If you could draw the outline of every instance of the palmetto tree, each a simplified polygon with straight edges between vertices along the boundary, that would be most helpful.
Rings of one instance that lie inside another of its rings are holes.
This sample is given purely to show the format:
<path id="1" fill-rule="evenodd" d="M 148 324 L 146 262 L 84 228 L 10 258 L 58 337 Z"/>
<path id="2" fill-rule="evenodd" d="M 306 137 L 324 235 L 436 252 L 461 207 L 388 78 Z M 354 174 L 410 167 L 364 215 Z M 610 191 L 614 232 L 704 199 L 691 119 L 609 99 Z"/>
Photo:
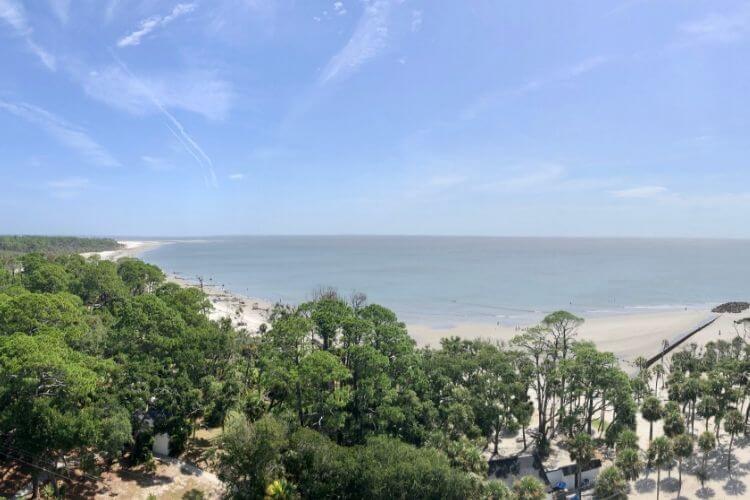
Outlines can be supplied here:
<path id="1" fill-rule="evenodd" d="M 674 437 L 673 442 L 674 453 L 678 460 L 679 482 L 679 487 L 677 496 L 679 499 L 682 485 L 682 479 L 681 472 L 683 460 L 691 456 L 693 452 L 693 437 L 687 434 L 681 434 Z"/>
<path id="2" fill-rule="evenodd" d="M 673 410 L 665 413 L 663 419 L 663 430 L 665 435 L 670 438 L 673 438 L 685 432 L 685 425 L 683 416 L 679 412 L 679 410 Z"/>
<path id="3" fill-rule="evenodd" d="M 619 469 L 620 469 L 627 480 L 632 481 L 637 479 L 644 468 L 644 464 L 637 449 L 631 448 L 626 448 L 618 452 L 615 463 Z"/>
<path id="4" fill-rule="evenodd" d="M 665 370 L 662 364 L 658 364 L 653 367 L 653 372 L 655 375 L 655 380 L 654 395 L 656 396 L 658 393 L 659 379 L 664 377 L 665 371 Z"/>
<path id="5" fill-rule="evenodd" d="M 545 486 L 536 478 L 532 476 L 526 476 L 518 480 L 513 483 L 513 490 L 514 498 L 520 500 L 544 500 L 546 496 Z"/>
<path id="6" fill-rule="evenodd" d="M 616 441 L 616 448 L 618 452 L 622 451 L 628 448 L 638 449 L 638 438 L 637 434 L 633 431 L 629 429 L 623 429 L 618 435 Z"/>
<path id="7" fill-rule="evenodd" d="M 718 403 L 715 397 L 711 395 L 707 394 L 700 400 L 697 406 L 697 411 L 698 415 L 705 419 L 705 429 L 708 431 L 709 419 L 716 416 L 719 410 Z"/>
<path id="8" fill-rule="evenodd" d="M 670 465 L 674 458 L 674 453 L 672 444 L 667 437 L 662 436 L 654 439 L 649 448 L 649 454 L 657 468 L 657 500 L 659 499 L 660 491 L 660 476 L 661 468 Z"/>
<path id="9" fill-rule="evenodd" d="M 627 500 L 627 482 L 622 471 L 616 466 L 610 466 L 601 471 L 597 479 L 595 489 L 595 494 L 597 498 L 604 498 L 608 500 Z"/>
<path id="10" fill-rule="evenodd" d="M 593 441 L 590 435 L 586 433 L 578 433 L 573 439 L 569 441 L 569 451 L 571 458 L 575 461 L 577 466 L 576 481 L 578 495 L 580 498 L 581 468 L 587 466 L 594 458 L 594 448 Z"/>
<path id="11" fill-rule="evenodd" d="M 650 396 L 645 399 L 641 408 L 641 412 L 644 419 L 650 423 L 649 438 L 649 443 L 651 443 L 653 439 L 653 423 L 662 417 L 663 409 L 660 400 L 654 396 Z"/>
<path id="12" fill-rule="evenodd" d="M 730 440 L 728 450 L 728 471 L 731 475 L 731 456 L 733 441 L 736 435 L 744 430 L 745 427 L 743 415 L 736 409 L 732 409 L 726 415 L 724 423 L 724 428 L 726 432 L 730 434 Z"/>
<path id="13" fill-rule="evenodd" d="M 702 488 L 707 473 L 706 466 L 707 454 L 711 451 L 716 448 L 716 441 L 715 437 L 713 433 L 709 431 L 705 431 L 699 436 L 698 441 L 698 446 L 703 453 L 701 473 L 701 480 Z"/>

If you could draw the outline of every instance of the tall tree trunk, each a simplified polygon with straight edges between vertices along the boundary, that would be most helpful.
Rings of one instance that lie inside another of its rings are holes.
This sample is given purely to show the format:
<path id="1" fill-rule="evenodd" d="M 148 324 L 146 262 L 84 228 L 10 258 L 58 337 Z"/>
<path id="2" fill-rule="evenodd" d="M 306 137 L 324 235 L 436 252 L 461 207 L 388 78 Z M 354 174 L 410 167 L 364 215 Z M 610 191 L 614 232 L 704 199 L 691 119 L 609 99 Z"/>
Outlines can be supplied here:
<path id="1" fill-rule="evenodd" d="M 734 437 L 734 433 L 730 433 L 730 440 L 728 450 L 728 472 L 731 478 L 731 469 L 732 449 L 733 441 Z"/>
<path id="2" fill-rule="evenodd" d="M 707 456 L 707 452 L 703 452 L 702 470 L 703 474 L 701 476 L 701 482 L 702 488 L 704 488 L 704 484 L 706 473 L 707 475 L 706 466 Z"/>
<path id="3" fill-rule="evenodd" d="M 679 499 L 681 495 L 682 480 L 681 471 L 682 464 L 682 460 L 681 458 L 678 462 L 679 483 L 678 488 L 678 493 L 677 498 Z"/>
<path id="4" fill-rule="evenodd" d="M 660 492 L 660 467 L 657 467 L 657 500 L 659 500 Z"/>
<path id="5" fill-rule="evenodd" d="M 499 438 L 499 427 L 498 425 L 495 429 L 494 436 L 494 454 L 496 455 L 498 454 Z"/>
<path id="6" fill-rule="evenodd" d="M 32 498 L 35 500 L 39 500 L 40 498 L 40 489 L 39 472 L 35 471 L 32 476 Z"/>
<path id="7" fill-rule="evenodd" d="M 298 380 L 296 383 L 296 404 L 299 421 L 300 425 L 304 425 L 302 407 L 302 401 L 301 386 Z"/>
<path id="8" fill-rule="evenodd" d="M 550 416 L 550 427 L 551 433 L 550 431 L 551 436 L 549 437 L 553 438 L 555 436 L 556 428 L 556 421 L 555 417 L 556 409 L 556 403 L 557 399 L 553 394 L 552 401 L 552 406 Z"/>
<path id="9" fill-rule="evenodd" d="M 694 424 L 695 426 L 696 404 L 696 400 L 692 400 L 691 407 L 691 431 L 694 435 L 695 429 Z"/>
<path id="10" fill-rule="evenodd" d="M 650 421 L 649 441 L 649 445 L 651 443 L 653 436 L 653 421 Z"/>

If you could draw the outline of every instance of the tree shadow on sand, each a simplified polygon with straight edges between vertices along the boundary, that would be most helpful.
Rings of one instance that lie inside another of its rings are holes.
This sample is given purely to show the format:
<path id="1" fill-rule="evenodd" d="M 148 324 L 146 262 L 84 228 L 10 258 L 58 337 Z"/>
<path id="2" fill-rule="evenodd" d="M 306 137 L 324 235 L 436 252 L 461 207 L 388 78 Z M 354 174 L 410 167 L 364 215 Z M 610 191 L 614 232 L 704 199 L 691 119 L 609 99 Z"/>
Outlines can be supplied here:
<path id="1" fill-rule="evenodd" d="M 130 470 L 121 470 L 114 473 L 119 477 L 121 481 L 132 481 L 137 483 L 141 488 L 167 484 L 174 482 L 173 478 L 165 475 L 150 474 L 142 471 Z"/>
<path id="2" fill-rule="evenodd" d="M 715 497 L 716 493 L 715 492 L 712 488 L 708 487 L 703 487 L 697 490 L 696 489 L 695 495 L 697 498 L 706 499 Z"/>
<path id="3" fill-rule="evenodd" d="M 652 478 L 646 477 L 636 481 L 634 485 L 637 492 L 640 493 L 647 493 L 654 492 L 656 488 L 656 481 Z"/>
<path id="4" fill-rule="evenodd" d="M 737 479 L 732 478 L 727 481 L 723 488 L 727 495 L 736 496 L 744 496 L 747 490 L 747 488 L 743 482 Z"/>
<path id="5" fill-rule="evenodd" d="M 670 493 L 677 492 L 679 488 L 679 480 L 674 477 L 670 478 L 662 478 L 660 485 L 660 491 L 663 492 Z"/>

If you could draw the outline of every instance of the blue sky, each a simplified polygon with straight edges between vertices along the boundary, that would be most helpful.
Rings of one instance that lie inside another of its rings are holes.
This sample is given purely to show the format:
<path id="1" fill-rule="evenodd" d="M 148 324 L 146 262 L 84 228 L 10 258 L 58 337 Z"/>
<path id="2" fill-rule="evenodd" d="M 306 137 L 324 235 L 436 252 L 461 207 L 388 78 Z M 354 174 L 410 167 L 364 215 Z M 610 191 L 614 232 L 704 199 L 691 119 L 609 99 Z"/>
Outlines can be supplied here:
<path id="1" fill-rule="evenodd" d="M 289 234 L 418 234 L 750 237 L 750 3 L 680 0 L 567 1 L 273 0 L 33 0 L 0 0 L 0 233 L 143 235 Z"/>

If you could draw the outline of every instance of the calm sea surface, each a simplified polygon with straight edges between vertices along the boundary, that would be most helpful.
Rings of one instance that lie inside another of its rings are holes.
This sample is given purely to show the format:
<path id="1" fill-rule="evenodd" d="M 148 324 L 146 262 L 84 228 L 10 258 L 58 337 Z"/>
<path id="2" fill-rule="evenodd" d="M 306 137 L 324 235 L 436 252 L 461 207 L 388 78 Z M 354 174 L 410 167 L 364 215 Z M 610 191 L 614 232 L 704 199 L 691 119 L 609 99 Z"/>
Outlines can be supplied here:
<path id="1" fill-rule="evenodd" d="M 498 322 L 513 325 L 537 318 L 546 311 L 564 308 L 591 316 L 663 309 L 696 308 L 724 301 L 750 299 L 750 241 L 728 240 L 603 239 L 330 236 L 268 237 L 227 237 L 196 241 L 178 241 L 144 253 L 141 258 L 189 278 L 200 275 L 239 294 L 291 303 L 307 300 L 319 286 L 333 286 L 346 297 L 355 291 L 365 292 L 370 300 L 395 310 L 404 321 L 446 326 L 464 321 Z"/>

